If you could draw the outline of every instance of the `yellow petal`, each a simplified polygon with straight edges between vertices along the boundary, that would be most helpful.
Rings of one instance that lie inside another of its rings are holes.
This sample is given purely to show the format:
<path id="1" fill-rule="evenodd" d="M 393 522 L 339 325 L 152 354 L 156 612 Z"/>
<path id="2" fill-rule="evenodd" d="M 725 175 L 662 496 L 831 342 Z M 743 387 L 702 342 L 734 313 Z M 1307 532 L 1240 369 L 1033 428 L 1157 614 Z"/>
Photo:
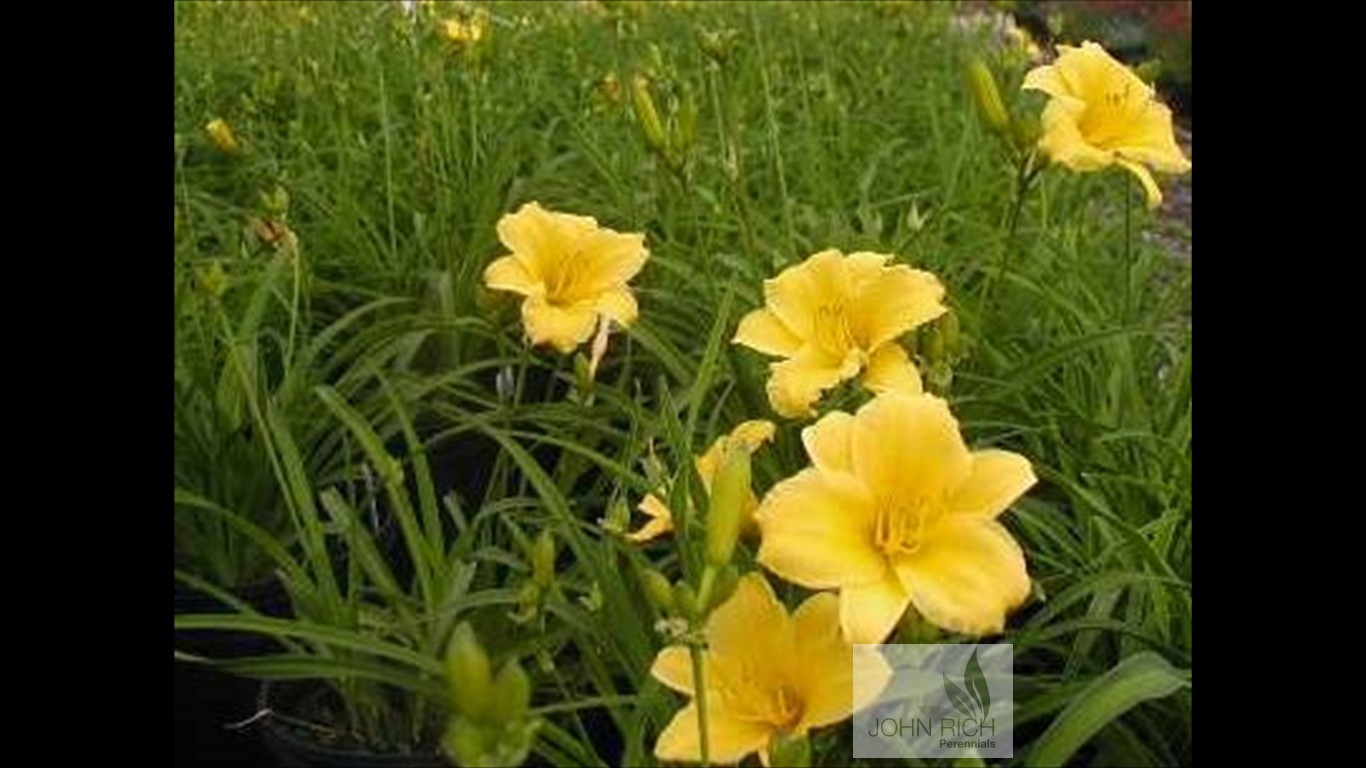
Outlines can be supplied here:
<path id="1" fill-rule="evenodd" d="M 761 419 L 744 421 L 730 432 L 728 437 L 730 441 L 740 445 L 752 453 L 765 443 L 771 441 L 777 427 L 770 421 Z"/>
<path id="2" fill-rule="evenodd" d="M 948 310 L 942 303 L 945 292 L 943 285 L 933 274 L 904 265 L 896 265 L 882 270 L 878 278 L 865 285 L 850 302 L 851 325 L 860 344 L 866 350 L 872 350 L 917 326 L 934 319 Z"/>
<path id="3" fill-rule="evenodd" d="M 697 459 L 697 471 L 706 489 L 710 493 L 711 482 L 719 468 L 727 446 L 733 444 L 743 448 L 751 453 L 757 450 L 762 444 L 771 440 L 775 432 L 775 424 L 766 420 L 750 420 L 740 424 L 727 435 L 717 438 L 703 455 Z"/>
<path id="4" fill-rule="evenodd" d="M 1139 106 L 1124 135 L 1113 142 L 1113 149 L 1119 157 L 1144 164 L 1155 170 L 1170 173 L 1183 173 L 1191 169 L 1191 165 L 1176 142 L 1170 108 L 1155 100 L 1150 100 Z"/>
<path id="5" fill-rule="evenodd" d="M 1162 198 L 1161 192 L 1149 170 L 1141 164 L 1119 158 L 1118 164 L 1129 171 L 1139 179 L 1145 192 L 1147 205 L 1150 209 L 1156 208 L 1161 204 Z"/>
<path id="6" fill-rule="evenodd" d="M 873 545 L 873 515 L 872 500 L 860 483 L 851 476 L 808 468 L 770 489 L 755 515 L 761 529 L 762 539 L 757 561 L 784 579 L 812 589 L 824 589 L 874 581 L 882 577 L 886 558 Z"/>
<path id="7" fill-rule="evenodd" d="M 851 648 L 841 634 L 839 597 L 831 593 L 819 593 L 807 599 L 793 614 L 797 648 L 800 696 L 804 705 L 802 719 L 794 730 L 800 731 L 841 721 L 852 714 L 853 670 Z"/>
<path id="8" fill-rule="evenodd" d="M 973 453 L 971 474 L 949 502 L 951 514 L 988 519 L 995 519 L 1038 481 L 1028 460 L 1019 454 L 993 449 Z"/>
<path id="9" fill-rule="evenodd" d="M 776 688 L 793 673 L 795 662 L 795 634 L 785 607 L 777 599 L 762 573 L 752 572 L 741 578 L 733 595 L 712 613 L 706 624 L 708 658 L 717 668 L 717 674 L 711 675 L 711 665 L 707 670 L 718 688 L 726 687 L 728 674 L 734 672 L 741 675 L 756 694 Z M 714 683 L 709 679 L 708 690 Z"/>
<path id="10" fill-rule="evenodd" d="M 848 294 L 848 283 L 843 264 L 843 256 L 839 251 L 831 249 L 814 254 L 802 263 L 788 268 L 775 278 L 765 282 L 766 305 L 793 334 L 804 340 L 812 336 L 818 311 L 821 306 L 842 301 Z"/>
<path id="11" fill-rule="evenodd" d="M 898 559 L 896 569 L 917 610 L 930 622 L 950 631 L 974 635 L 994 634 L 1003 631 L 1007 612 L 1021 604 L 1029 594 L 1030 584 L 1023 554 L 1018 544 L 1004 527 L 994 520 L 949 515 L 917 551 Z"/>
<path id="12" fill-rule="evenodd" d="M 708 750 L 710 761 L 720 764 L 734 764 L 768 745 L 772 726 L 757 721 L 741 719 L 711 701 L 714 697 L 708 697 Z M 701 757 L 698 715 L 695 703 L 690 703 L 678 712 L 660 735 L 655 746 L 655 757 L 664 762 L 700 762 Z"/>
<path id="13" fill-rule="evenodd" d="M 1089 144 L 1083 136 L 1077 122 L 1078 114 L 1062 100 L 1056 99 L 1050 101 L 1043 111 L 1041 117 L 1042 133 L 1038 147 L 1052 160 L 1080 172 L 1094 171 L 1107 167 L 1114 162 L 1113 153 Z"/>
<path id="14" fill-rule="evenodd" d="M 535 345 L 546 343 L 550 344 L 562 353 L 570 353 L 592 335 L 598 316 L 591 303 L 582 303 L 565 307 L 549 304 L 542 296 L 531 296 L 525 300 L 522 306 L 523 324 L 527 335 Z"/>
<path id="15" fill-rule="evenodd" d="M 801 345 L 801 339 L 795 335 L 769 310 L 761 308 L 750 312 L 741 320 L 732 341 L 765 354 L 784 357 L 790 357 L 796 354 Z"/>
<path id="16" fill-rule="evenodd" d="M 824 391 L 853 376 L 858 372 L 858 364 L 853 355 L 843 360 L 831 357 L 817 348 L 807 346 L 796 357 L 770 365 L 771 375 L 766 386 L 771 405 L 777 413 L 787 418 L 804 418 L 814 414 L 813 405 Z"/>
<path id="17" fill-rule="evenodd" d="M 653 494 L 647 494 L 638 506 L 638 509 L 648 515 L 651 519 L 635 532 L 625 534 L 625 538 L 636 543 L 647 541 L 672 531 L 673 527 L 671 512 L 665 503 Z"/>
<path id="18" fill-rule="evenodd" d="M 609 289 L 598 295 L 594 307 L 598 312 L 623 326 L 628 326 L 636 321 L 638 314 L 638 305 L 630 289 L 622 285 Z"/>
<path id="19" fill-rule="evenodd" d="M 862 384 L 873 393 L 881 393 L 895 391 L 913 395 L 923 393 L 923 384 L 917 368 L 910 360 L 906 351 L 897 343 L 889 342 L 876 349 L 872 354 L 867 367 L 862 374 Z"/>
<path id="20" fill-rule="evenodd" d="M 539 280 L 529 272 L 521 262 L 514 256 L 509 255 L 498 259 L 488 265 L 484 273 L 484 281 L 487 287 L 493 290 L 511 291 L 524 295 L 531 295 L 544 289 Z"/>
<path id="21" fill-rule="evenodd" d="M 911 602 L 911 596 L 891 569 L 885 569 L 883 578 L 869 583 L 845 587 L 840 590 L 840 620 L 844 635 L 850 643 L 863 644 L 875 644 L 884 642 L 894 629 Z"/>
<path id="22" fill-rule="evenodd" d="M 822 472 L 852 472 L 852 429 L 855 418 L 850 414 L 839 411 L 832 411 L 815 423 L 802 431 L 802 440 L 813 465 Z"/>
<path id="23" fill-rule="evenodd" d="M 532 201 L 522 206 L 517 212 L 504 215 L 495 226 L 501 242 L 516 255 L 532 275 L 542 280 L 553 274 L 557 267 L 566 242 L 579 234 L 591 231 L 596 225 L 596 221 L 587 217 L 579 217 L 566 214 L 555 214 L 543 208 L 536 202 Z"/>
<path id="24" fill-rule="evenodd" d="M 852 446 L 855 470 L 874 496 L 880 499 L 936 499 L 942 494 L 959 487 L 971 470 L 971 456 L 961 437 L 957 423 L 944 400 L 928 394 L 913 395 L 891 392 L 879 396 L 859 410 L 855 417 Z"/>
<path id="25" fill-rule="evenodd" d="M 612 288 L 622 286 L 641 271 L 650 254 L 644 245 L 644 235 L 636 233 L 621 233 L 605 228 L 601 228 L 579 238 L 574 244 L 575 254 L 571 266 L 575 274 L 573 298 L 587 298 Z"/>
<path id="26" fill-rule="evenodd" d="M 844 264 L 848 277 L 851 294 L 856 296 L 883 277 L 886 271 L 886 264 L 893 259 L 893 255 L 870 252 L 856 252 L 848 254 L 845 258 Z"/>
<path id="27" fill-rule="evenodd" d="M 1067 84 L 1056 67 L 1052 65 L 1043 65 L 1035 68 L 1028 72 L 1022 84 L 1022 90 L 1038 90 L 1054 97 L 1070 97 L 1074 96 Z"/>
<path id="28" fill-rule="evenodd" d="M 652 676 L 670 688 L 680 693 L 691 696 L 695 693 L 694 674 L 689 648 L 680 644 L 661 649 L 650 671 Z"/>

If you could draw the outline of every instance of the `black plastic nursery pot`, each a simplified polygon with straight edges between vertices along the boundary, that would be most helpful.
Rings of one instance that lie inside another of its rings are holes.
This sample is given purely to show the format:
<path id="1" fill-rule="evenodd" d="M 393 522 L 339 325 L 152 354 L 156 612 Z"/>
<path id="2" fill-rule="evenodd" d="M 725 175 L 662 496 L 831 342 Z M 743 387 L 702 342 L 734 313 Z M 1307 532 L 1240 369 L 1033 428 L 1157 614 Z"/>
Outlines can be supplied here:
<path id="1" fill-rule="evenodd" d="M 296 682 L 267 682 L 259 685 L 258 708 L 267 713 L 258 722 L 262 743 L 276 765 L 285 768 L 450 768 L 451 763 L 439 754 L 420 754 L 370 751 L 357 745 L 344 744 L 324 727 L 313 725 L 301 714 L 315 707 L 329 690 L 321 684 L 306 681 Z"/>
<path id="2" fill-rule="evenodd" d="M 175 765 L 204 767 L 270 765 L 270 754 L 250 728 L 232 727 L 251 718 L 257 710 L 258 681 L 234 676 L 217 669 L 189 662 L 175 661 Z M 238 658 L 272 653 L 279 649 L 278 644 L 266 637 L 252 633 L 225 631 L 176 632 L 176 650 L 209 658 Z M 289 615 L 288 599 L 281 585 L 273 580 L 238 590 L 237 594 L 262 613 L 275 616 Z M 177 583 L 175 597 L 176 614 L 225 612 L 229 609 L 216 599 Z"/>

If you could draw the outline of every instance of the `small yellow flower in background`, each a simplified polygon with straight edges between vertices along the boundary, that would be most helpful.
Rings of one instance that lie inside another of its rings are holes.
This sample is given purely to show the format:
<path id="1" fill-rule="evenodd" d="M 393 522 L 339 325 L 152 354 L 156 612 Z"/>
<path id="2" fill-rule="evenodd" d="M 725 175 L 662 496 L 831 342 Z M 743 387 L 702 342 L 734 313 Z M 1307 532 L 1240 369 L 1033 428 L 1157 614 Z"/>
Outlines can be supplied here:
<path id="1" fill-rule="evenodd" d="M 1022 88 L 1042 91 L 1051 97 L 1041 116 L 1043 133 L 1038 147 L 1053 160 L 1077 171 L 1095 171 L 1117 164 L 1137 176 L 1146 191 L 1149 207 L 1156 207 L 1163 199 L 1149 169 L 1170 173 L 1184 173 L 1192 167 L 1175 141 L 1170 110 L 1156 99 L 1154 90 L 1129 69 L 1109 55 L 1102 46 L 1089 41 L 1078 47 L 1058 45 L 1059 57 L 1053 64 L 1036 68 L 1027 73 Z"/>
<path id="2" fill-rule="evenodd" d="M 231 128 L 223 118 L 215 118 L 206 124 L 205 129 L 211 140 L 217 148 L 227 154 L 232 154 L 238 151 L 239 145 Z"/>
<path id="3" fill-rule="evenodd" d="M 876 653 L 867 656 L 871 664 L 860 664 L 858 678 L 854 674 L 854 649 L 840 634 L 838 599 L 827 593 L 813 595 L 790 615 L 762 575 L 753 572 L 741 579 L 732 597 L 714 611 L 706 625 L 707 648 L 704 655 L 709 759 L 718 764 L 734 764 L 756 751 L 767 766 L 768 751 L 779 737 L 800 737 L 811 729 L 839 722 L 875 698 L 891 677 L 891 671 Z M 679 711 L 657 739 L 654 753 L 660 761 L 701 761 L 697 703 L 693 701 Z M 667 686 L 690 697 L 695 696 L 694 677 L 688 647 L 675 644 L 660 651 L 650 673 Z"/>
<path id="4" fill-rule="evenodd" d="M 504 215 L 497 225 L 498 238 L 513 253 L 493 261 L 483 273 L 488 288 L 525 295 L 521 310 L 525 332 L 534 345 L 549 344 L 567 354 L 592 336 L 601 316 L 627 327 L 637 318 L 638 306 L 627 282 L 640 271 L 648 257 L 643 234 L 620 233 L 598 225 L 594 218 L 550 211 L 531 201 L 512 214 Z"/>
<path id="5" fill-rule="evenodd" d="M 490 17 L 486 9 L 480 8 L 467 20 L 452 18 L 443 21 L 443 32 L 448 39 L 454 42 L 465 44 L 476 44 L 485 38 L 489 29 Z"/>
<path id="6" fill-rule="evenodd" d="M 767 393 L 776 412 L 791 419 L 814 415 L 813 404 L 825 390 L 862 373 L 862 384 L 874 392 L 897 390 L 913 393 L 923 391 L 920 376 L 904 348 L 895 341 L 900 335 L 945 313 L 944 288 L 933 274 L 903 265 L 888 266 L 891 255 L 861 252 L 844 255 L 838 250 L 825 250 L 810 257 L 803 263 L 789 268 L 764 284 L 766 306 L 742 318 L 733 341 L 763 353 L 788 359 L 772 364 Z"/>
<path id="7" fill-rule="evenodd" d="M 1022 549 L 996 518 L 1037 481 L 1027 458 L 1001 450 L 968 451 L 946 402 L 931 395 L 887 393 L 864 406 L 855 414 L 833 412 L 803 431 L 802 438 L 813 466 L 774 486 L 755 513 L 763 536 L 757 560 L 777 575 L 811 589 L 839 589 L 841 625 L 853 643 L 881 643 L 911 604 L 929 622 L 952 631 L 978 635 L 1001 632 L 1007 612 L 1023 603 L 1031 588 Z"/>
<path id="8" fill-rule="evenodd" d="M 696 462 L 697 470 L 705 488 L 710 494 L 712 483 L 730 446 L 740 447 L 752 453 L 774 437 L 775 425 L 767 420 L 751 420 L 738 425 L 730 434 L 718 438 Z M 651 519 L 638 530 L 624 535 L 627 539 L 636 542 L 643 542 L 651 540 L 674 530 L 671 512 L 666 503 L 654 494 L 647 494 L 637 508 Z M 758 506 L 758 500 L 751 490 L 748 497 L 742 506 L 742 518 L 751 525 L 754 512 Z"/>

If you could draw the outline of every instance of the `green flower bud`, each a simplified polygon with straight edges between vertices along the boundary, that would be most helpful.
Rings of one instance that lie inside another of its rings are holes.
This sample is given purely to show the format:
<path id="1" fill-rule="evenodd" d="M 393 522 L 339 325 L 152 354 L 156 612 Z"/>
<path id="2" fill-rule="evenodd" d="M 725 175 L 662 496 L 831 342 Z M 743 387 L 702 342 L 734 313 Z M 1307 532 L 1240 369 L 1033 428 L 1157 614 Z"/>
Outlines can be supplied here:
<path id="1" fill-rule="evenodd" d="M 955 312 L 948 311 L 939 319 L 939 333 L 942 337 L 944 352 L 951 357 L 956 357 L 961 348 L 960 324 Z"/>
<path id="2" fill-rule="evenodd" d="M 202 296 L 215 301 L 221 298 L 227 289 L 228 277 L 220 261 L 214 260 L 207 266 L 196 271 L 196 281 L 197 287 Z"/>
<path id="3" fill-rule="evenodd" d="M 532 553 L 533 581 L 543 589 L 549 589 L 553 582 L 555 574 L 556 546 L 554 537 L 549 529 L 544 529 L 535 542 Z"/>
<path id="4" fill-rule="evenodd" d="M 811 764 L 811 752 L 809 740 L 805 734 L 790 736 L 780 736 L 771 747 L 769 755 L 769 764 L 774 768 L 809 768 Z"/>
<path id="5" fill-rule="evenodd" d="M 289 208 L 290 202 L 290 198 L 288 192 L 282 187 L 277 185 L 272 191 L 268 193 L 263 191 L 259 193 L 260 200 L 265 210 L 277 217 L 283 217 Z"/>
<path id="6" fill-rule="evenodd" d="M 1161 74 L 1163 70 L 1163 64 L 1160 58 L 1155 58 L 1143 62 L 1136 66 L 1133 71 L 1141 80 L 1150 85 L 1154 83 Z"/>
<path id="7" fill-rule="evenodd" d="M 454 717 L 449 723 L 442 740 L 443 752 L 458 766 L 475 766 L 484 764 L 486 751 L 484 734 L 478 725 L 464 718 Z"/>
<path id="8" fill-rule="evenodd" d="M 713 480 L 709 501 L 706 530 L 707 557 L 709 563 L 719 568 L 729 565 L 742 526 L 744 502 L 751 491 L 751 454 L 744 446 L 736 445 L 729 448 L 723 463 Z"/>
<path id="9" fill-rule="evenodd" d="M 448 646 L 446 664 L 449 680 L 453 694 L 456 712 L 472 722 L 480 722 L 489 711 L 492 688 L 492 677 L 489 659 L 470 626 L 467 622 L 462 622 L 454 631 Z"/>
<path id="10" fill-rule="evenodd" d="M 675 604 L 673 588 L 668 579 L 659 571 L 652 569 L 645 569 L 640 576 L 647 595 L 651 601 L 660 612 L 666 615 L 675 612 Z"/>
<path id="11" fill-rule="evenodd" d="M 731 564 L 719 570 L 712 586 L 712 590 L 706 608 L 708 612 L 720 606 L 733 595 L 739 583 L 739 573 L 735 566 Z"/>
<path id="12" fill-rule="evenodd" d="M 685 582 L 678 582 L 673 589 L 673 601 L 676 608 L 681 615 L 690 621 L 696 621 L 699 615 L 696 594 L 692 587 Z"/>
<path id="13" fill-rule="evenodd" d="M 650 90 L 648 81 L 644 76 L 636 75 L 632 82 L 632 102 L 635 113 L 640 123 L 648 144 L 656 151 L 663 153 L 667 148 L 667 139 L 665 131 Z"/>
<path id="14" fill-rule="evenodd" d="M 1004 133 L 1009 125 L 1009 118 L 994 77 L 984 62 L 979 59 L 973 59 L 969 64 L 967 70 L 968 80 L 980 114 L 984 122 L 995 132 Z"/>
<path id="15" fill-rule="evenodd" d="M 531 683 L 518 662 L 514 659 L 504 664 L 500 670 L 494 683 L 493 697 L 489 719 L 491 723 L 504 726 L 523 720 L 529 707 L 531 695 Z"/>

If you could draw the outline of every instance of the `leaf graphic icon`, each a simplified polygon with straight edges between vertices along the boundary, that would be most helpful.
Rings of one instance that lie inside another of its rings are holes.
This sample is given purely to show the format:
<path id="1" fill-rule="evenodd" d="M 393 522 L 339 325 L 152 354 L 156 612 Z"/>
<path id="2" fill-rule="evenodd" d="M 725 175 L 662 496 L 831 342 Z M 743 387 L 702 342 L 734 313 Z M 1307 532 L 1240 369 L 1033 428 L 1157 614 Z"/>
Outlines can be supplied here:
<path id="1" fill-rule="evenodd" d="M 953 705 L 965 718 L 972 718 L 972 707 L 971 702 L 963 690 L 949 679 L 947 675 L 943 675 L 945 692 Z"/>
<path id="2" fill-rule="evenodd" d="M 964 673 L 964 684 L 970 694 L 976 701 L 981 712 L 981 719 L 985 719 L 988 713 L 991 699 L 985 676 L 978 660 L 977 650 L 975 648 L 967 663 Z"/>

